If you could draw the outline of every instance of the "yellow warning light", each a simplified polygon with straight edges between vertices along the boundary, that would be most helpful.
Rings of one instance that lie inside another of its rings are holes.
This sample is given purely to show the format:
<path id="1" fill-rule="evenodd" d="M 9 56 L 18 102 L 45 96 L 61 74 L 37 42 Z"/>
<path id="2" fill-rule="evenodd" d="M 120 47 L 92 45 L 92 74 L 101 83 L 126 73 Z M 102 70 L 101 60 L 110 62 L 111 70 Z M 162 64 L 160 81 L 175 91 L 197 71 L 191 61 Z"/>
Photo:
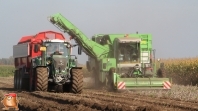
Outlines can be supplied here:
<path id="1" fill-rule="evenodd" d="M 40 51 L 46 51 L 46 47 L 40 47 Z"/>

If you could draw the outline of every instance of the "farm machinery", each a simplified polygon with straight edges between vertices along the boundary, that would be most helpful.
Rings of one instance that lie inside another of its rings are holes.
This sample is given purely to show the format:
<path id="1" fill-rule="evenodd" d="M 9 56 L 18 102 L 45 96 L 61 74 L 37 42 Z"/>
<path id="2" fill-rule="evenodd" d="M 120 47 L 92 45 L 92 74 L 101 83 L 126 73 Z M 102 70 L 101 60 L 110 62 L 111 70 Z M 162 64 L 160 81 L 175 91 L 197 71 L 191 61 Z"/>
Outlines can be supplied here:
<path id="1" fill-rule="evenodd" d="M 73 45 L 68 41 L 66 41 L 65 37 L 60 33 L 52 31 L 43 31 L 45 32 L 40 32 L 35 35 L 22 37 L 18 43 L 18 44 L 13 46 L 13 54 L 15 67 L 14 82 L 14 87 L 16 90 L 43 91 L 50 91 L 54 90 L 57 92 L 66 92 L 66 91 L 74 93 L 81 93 L 83 90 L 83 75 L 81 71 L 82 67 L 78 67 L 77 64 L 77 58 L 75 55 L 71 55 L 72 47 L 75 47 L 76 45 L 77 44 Z"/>
<path id="2" fill-rule="evenodd" d="M 155 57 L 154 51 L 152 48 L 152 38 L 151 34 L 137 34 L 139 33 L 133 34 L 99 34 L 95 35 L 90 39 L 84 34 L 74 25 L 72 23 L 59 13 L 57 13 L 48 18 L 49 21 L 59 29 L 65 33 L 67 33 L 72 37 L 70 38 L 75 40 L 79 46 L 78 49 L 78 53 L 81 54 L 81 50 L 88 55 L 87 68 L 90 71 L 95 75 L 95 87 L 107 85 L 110 90 L 117 90 L 130 89 L 128 90 L 137 89 L 171 89 L 171 85 L 170 78 L 159 76 L 156 72 L 155 60 L 154 55 Z"/>

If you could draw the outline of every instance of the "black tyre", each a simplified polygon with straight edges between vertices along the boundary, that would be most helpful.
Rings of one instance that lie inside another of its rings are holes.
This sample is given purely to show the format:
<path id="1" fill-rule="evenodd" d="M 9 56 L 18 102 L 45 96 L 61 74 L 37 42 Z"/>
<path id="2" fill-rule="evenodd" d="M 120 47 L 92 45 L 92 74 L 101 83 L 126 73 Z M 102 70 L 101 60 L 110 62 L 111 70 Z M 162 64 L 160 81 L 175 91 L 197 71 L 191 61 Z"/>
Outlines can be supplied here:
<path id="1" fill-rule="evenodd" d="M 164 69 L 160 68 L 157 70 L 157 76 L 160 78 L 166 77 L 166 75 Z"/>
<path id="2" fill-rule="evenodd" d="M 20 80 L 20 69 L 19 69 L 16 74 L 16 90 L 20 89 L 19 88 L 20 82 L 19 84 Z"/>
<path id="3" fill-rule="evenodd" d="M 22 76 L 23 72 L 21 71 L 23 71 L 21 67 L 19 70 L 18 77 L 18 81 L 17 79 L 18 83 L 17 81 L 18 87 L 18 89 L 17 87 L 18 91 L 21 91 L 22 89 Z"/>
<path id="4" fill-rule="evenodd" d="M 107 86 L 109 91 L 114 91 L 114 87 L 113 78 L 113 73 L 115 73 L 115 68 L 110 68 L 109 73 L 107 77 L 108 83 L 107 81 Z"/>
<path id="5" fill-rule="evenodd" d="M 81 69 L 72 69 L 71 78 L 71 92 L 77 94 L 78 94 L 82 93 L 83 89 L 83 75 Z"/>
<path id="6" fill-rule="evenodd" d="M 47 68 L 43 67 L 40 67 L 36 68 L 36 83 L 35 90 L 38 91 L 47 91 L 48 87 L 48 75 Z"/>
<path id="7" fill-rule="evenodd" d="M 14 88 L 16 91 L 17 87 L 17 76 L 18 70 L 15 70 L 14 77 Z"/>

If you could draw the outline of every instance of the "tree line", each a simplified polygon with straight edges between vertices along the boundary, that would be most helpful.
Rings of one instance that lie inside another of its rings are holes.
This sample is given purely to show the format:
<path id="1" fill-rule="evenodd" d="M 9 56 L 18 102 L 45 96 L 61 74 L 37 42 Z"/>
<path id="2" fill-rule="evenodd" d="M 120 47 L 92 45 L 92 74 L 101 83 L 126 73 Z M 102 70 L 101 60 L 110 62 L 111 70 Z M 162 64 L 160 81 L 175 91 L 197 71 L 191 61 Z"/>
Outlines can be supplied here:
<path id="1" fill-rule="evenodd" d="M 9 58 L 1 58 L 0 61 L 0 65 L 14 65 L 14 59 L 11 55 Z"/>

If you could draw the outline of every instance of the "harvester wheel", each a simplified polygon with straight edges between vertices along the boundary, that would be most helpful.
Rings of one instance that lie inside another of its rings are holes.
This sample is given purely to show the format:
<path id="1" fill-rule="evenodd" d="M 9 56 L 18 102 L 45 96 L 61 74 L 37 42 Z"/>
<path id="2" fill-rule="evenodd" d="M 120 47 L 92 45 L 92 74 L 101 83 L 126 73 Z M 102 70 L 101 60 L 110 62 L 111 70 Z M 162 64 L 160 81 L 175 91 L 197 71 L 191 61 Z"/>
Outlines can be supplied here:
<path id="1" fill-rule="evenodd" d="M 107 81 L 107 86 L 109 91 L 114 91 L 114 87 L 113 78 L 113 73 L 115 73 L 115 68 L 110 68 L 109 73 L 107 77 L 108 83 Z"/>
<path id="2" fill-rule="evenodd" d="M 71 92 L 76 94 L 77 92 L 78 94 L 82 93 L 83 89 L 83 75 L 81 70 L 79 69 L 72 69 L 71 78 L 71 82 L 72 80 L 71 85 Z"/>
<path id="3" fill-rule="evenodd" d="M 166 76 L 165 73 L 164 69 L 160 68 L 159 68 L 157 72 L 157 76 L 160 78 L 162 78 Z"/>
<path id="4" fill-rule="evenodd" d="M 43 67 L 40 67 L 36 68 L 36 83 L 35 90 L 38 91 L 47 91 L 48 87 L 48 75 L 47 68 Z"/>

